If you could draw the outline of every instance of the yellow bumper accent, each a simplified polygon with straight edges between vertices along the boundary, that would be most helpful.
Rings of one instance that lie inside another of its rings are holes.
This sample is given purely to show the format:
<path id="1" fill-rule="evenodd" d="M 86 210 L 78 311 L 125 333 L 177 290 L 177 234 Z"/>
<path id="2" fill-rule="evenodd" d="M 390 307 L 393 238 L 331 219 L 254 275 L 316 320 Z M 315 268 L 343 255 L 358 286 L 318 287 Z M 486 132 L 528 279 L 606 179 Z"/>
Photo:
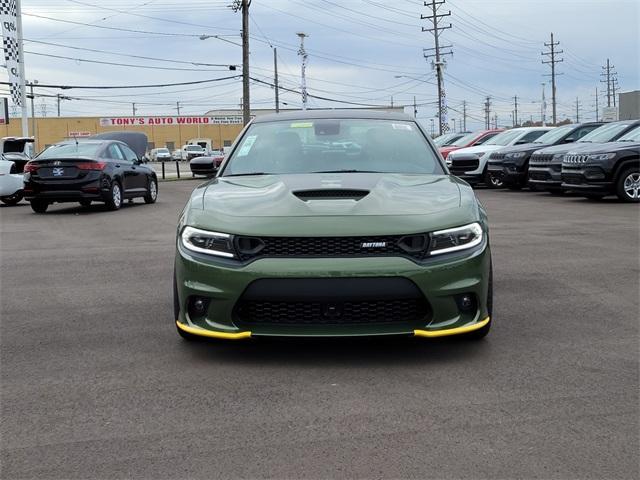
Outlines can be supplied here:
<path id="1" fill-rule="evenodd" d="M 469 325 L 465 326 L 448 329 L 436 330 L 431 331 L 427 330 L 414 330 L 414 336 L 427 337 L 431 338 L 445 336 L 461 334 L 470 332 L 481 328 L 488 324 L 490 320 L 490 317 L 488 317 L 483 320 L 474 324 Z"/>
<path id="2" fill-rule="evenodd" d="M 191 334 L 200 336 L 220 339 L 235 340 L 250 338 L 251 336 L 251 332 L 247 331 L 235 333 L 219 332 L 211 331 L 200 328 L 195 328 L 181 323 L 176 320 L 176 324 L 178 328 L 186 332 Z"/>

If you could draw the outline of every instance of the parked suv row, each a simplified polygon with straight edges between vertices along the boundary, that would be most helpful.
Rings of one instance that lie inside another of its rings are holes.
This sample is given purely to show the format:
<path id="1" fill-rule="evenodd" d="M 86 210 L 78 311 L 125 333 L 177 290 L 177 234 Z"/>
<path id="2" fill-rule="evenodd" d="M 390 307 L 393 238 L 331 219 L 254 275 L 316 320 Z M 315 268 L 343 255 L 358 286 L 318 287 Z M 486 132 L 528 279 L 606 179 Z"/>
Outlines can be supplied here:
<path id="1" fill-rule="evenodd" d="M 514 128 L 498 134 L 483 144 L 456 150 L 450 153 L 446 160 L 450 172 L 466 180 L 471 184 L 484 183 L 491 188 L 507 187 L 513 189 L 519 189 L 527 186 L 531 189 L 556 193 L 568 191 L 579 193 L 589 198 L 601 198 L 608 195 L 616 195 L 623 201 L 640 202 L 640 120 L 627 120 L 609 123 L 593 122 L 556 127 Z"/>

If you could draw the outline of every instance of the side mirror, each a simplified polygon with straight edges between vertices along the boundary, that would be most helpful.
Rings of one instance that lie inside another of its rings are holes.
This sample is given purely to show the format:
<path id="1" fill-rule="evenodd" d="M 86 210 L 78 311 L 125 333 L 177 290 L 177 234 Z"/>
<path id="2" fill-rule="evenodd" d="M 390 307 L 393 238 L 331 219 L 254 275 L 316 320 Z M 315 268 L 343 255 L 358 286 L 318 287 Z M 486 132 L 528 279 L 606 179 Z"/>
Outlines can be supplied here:
<path id="1" fill-rule="evenodd" d="M 133 164 L 136 165 L 140 165 L 144 162 L 141 159 L 137 158 L 134 161 L 133 159 Z"/>

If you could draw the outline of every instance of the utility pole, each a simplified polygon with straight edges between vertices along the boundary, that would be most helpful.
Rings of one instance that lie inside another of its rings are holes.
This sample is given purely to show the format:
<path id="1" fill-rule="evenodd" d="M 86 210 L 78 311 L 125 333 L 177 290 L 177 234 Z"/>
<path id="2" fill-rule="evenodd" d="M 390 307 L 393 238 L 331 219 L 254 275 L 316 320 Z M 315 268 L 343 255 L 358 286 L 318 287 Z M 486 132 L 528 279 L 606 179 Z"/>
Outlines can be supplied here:
<path id="1" fill-rule="evenodd" d="M 576 111 L 576 123 L 580 123 L 580 111 L 579 113 L 580 106 L 579 99 L 580 98 L 576 97 L 576 103 L 575 101 Z"/>
<path id="2" fill-rule="evenodd" d="M 302 104 L 302 109 L 305 110 L 307 109 L 307 98 L 308 100 L 306 85 L 306 66 L 308 55 L 305 50 L 304 45 L 304 38 L 309 36 L 303 32 L 298 32 L 297 35 L 300 39 L 300 47 L 298 51 L 298 55 L 301 56 L 301 82 Z"/>
<path id="3" fill-rule="evenodd" d="M 56 95 L 57 99 L 57 117 L 60 117 L 61 115 L 60 106 L 61 108 L 61 95 L 59 94 Z"/>
<path id="4" fill-rule="evenodd" d="M 452 118 L 453 127 L 453 131 L 455 134 L 456 130 L 456 119 L 454 118 Z"/>
<path id="5" fill-rule="evenodd" d="M 277 48 L 273 47 L 274 67 L 274 77 L 275 99 L 275 112 L 279 114 L 279 84 L 278 77 L 277 54 Z"/>
<path id="6" fill-rule="evenodd" d="M 390 99 L 390 105 L 392 109 L 394 106 L 393 96 L 391 96 Z"/>
<path id="7" fill-rule="evenodd" d="M 132 114 L 134 118 L 136 115 L 137 110 L 135 101 L 133 104 L 132 102 Z"/>
<path id="8" fill-rule="evenodd" d="M 515 96 L 514 97 L 514 113 L 513 124 L 514 128 L 517 124 L 518 126 L 518 99 L 517 95 Z"/>
<path id="9" fill-rule="evenodd" d="M 249 10 L 250 0 L 234 0 L 231 7 L 234 12 L 242 11 L 242 71 L 243 93 L 242 98 L 243 124 L 246 125 L 250 120 L 250 91 L 249 56 Z"/>
<path id="10" fill-rule="evenodd" d="M 485 129 L 489 130 L 490 128 L 490 117 L 491 97 L 487 96 L 485 101 L 484 108 L 485 125 Z"/>
<path id="11" fill-rule="evenodd" d="M 433 137 L 435 133 L 434 124 L 434 120 L 432 117 L 430 120 L 430 126 L 431 136 Z"/>
<path id="12" fill-rule="evenodd" d="M 606 66 L 602 67 L 603 71 L 600 75 L 605 78 L 600 83 L 606 83 L 607 93 L 606 92 L 607 98 L 607 106 L 611 108 L 612 86 L 612 79 L 615 74 L 614 70 L 614 66 L 610 64 L 610 61 L 607 57 Z M 615 103 L 615 97 L 614 100 Z"/>
<path id="13" fill-rule="evenodd" d="M 611 88 L 613 100 L 613 106 L 616 107 L 616 93 L 619 89 L 619 87 L 617 78 L 617 74 L 618 73 L 614 72 L 612 78 L 612 84 Z"/>
<path id="14" fill-rule="evenodd" d="M 498 115 L 496 112 L 494 115 L 494 128 L 497 129 L 498 127 Z"/>
<path id="15" fill-rule="evenodd" d="M 441 135 L 448 130 L 446 96 L 444 86 L 443 72 L 446 62 L 442 60 L 442 57 L 453 54 L 451 45 L 440 45 L 440 35 L 442 31 L 451 28 L 451 23 L 447 26 L 440 26 L 441 19 L 451 15 L 450 11 L 444 14 L 437 14 L 438 10 L 445 1 L 431 0 L 431 3 L 424 2 L 424 6 L 432 8 L 430 15 L 421 15 L 421 20 L 431 20 L 433 26 L 429 28 L 422 27 L 423 32 L 428 31 L 432 33 L 434 37 L 434 48 L 429 48 L 423 49 L 423 54 L 425 59 L 434 58 L 435 60 L 432 64 L 436 71 L 437 77 L 438 101 L 439 133 Z M 424 52 L 434 50 L 434 54 L 424 54 Z"/>
<path id="16" fill-rule="evenodd" d="M 31 128 L 32 134 L 34 138 L 34 147 L 35 151 L 39 150 L 37 149 L 37 138 L 36 125 L 35 112 L 34 97 L 35 99 L 34 90 L 34 85 L 38 83 L 37 79 L 32 81 L 25 84 L 30 87 L 30 92 L 29 99 L 30 97 L 31 115 Z"/>
<path id="17" fill-rule="evenodd" d="M 178 100 L 176 103 L 177 116 L 180 116 L 180 103 Z"/>
<path id="18" fill-rule="evenodd" d="M 595 93 L 595 121 L 598 121 L 599 119 L 599 102 L 598 93 L 598 89 L 596 86 Z"/>
<path id="19" fill-rule="evenodd" d="M 462 131 L 465 132 L 467 131 L 466 126 L 467 115 L 466 106 L 466 101 L 467 100 L 463 101 L 463 124 Z"/>
<path id="20" fill-rule="evenodd" d="M 417 109 L 416 98 L 414 95 L 413 100 L 413 108 L 414 118 L 418 117 L 417 116 Z"/>
<path id="21" fill-rule="evenodd" d="M 544 58 L 546 55 L 550 60 L 542 60 L 542 64 L 550 64 L 551 66 L 552 99 L 552 116 L 553 124 L 555 125 L 557 121 L 556 86 L 556 78 L 557 74 L 555 68 L 555 64 L 563 62 L 563 59 L 558 59 L 555 57 L 564 51 L 555 49 L 559 44 L 559 42 L 554 42 L 554 37 L 552 32 L 551 35 L 551 39 L 550 43 L 545 43 L 543 44 L 551 50 L 547 52 L 541 52 Z"/>

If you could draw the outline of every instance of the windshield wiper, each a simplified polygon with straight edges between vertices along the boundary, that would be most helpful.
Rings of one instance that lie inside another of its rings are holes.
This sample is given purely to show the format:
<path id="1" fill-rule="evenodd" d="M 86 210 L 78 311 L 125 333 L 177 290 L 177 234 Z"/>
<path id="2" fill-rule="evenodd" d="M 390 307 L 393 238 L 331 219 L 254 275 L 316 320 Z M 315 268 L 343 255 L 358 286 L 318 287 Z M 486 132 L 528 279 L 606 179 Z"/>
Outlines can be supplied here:
<path id="1" fill-rule="evenodd" d="M 371 170 L 367 170 L 347 169 L 343 169 L 341 170 L 336 170 L 318 171 L 310 172 L 313 173 L 319 174 L 328 173 L 387 173 L 385 172 L 375 171 Z"/>
<path id="2" fill-rule="evenodd" d="M 244 176 L 255 176 L 266 175 L 270 175 L 273 173 L 263 172 L 249 172 L 245 173 L 241 173 L 233 174 L 223 175 L 223 177 L 227 177 Z"/>

